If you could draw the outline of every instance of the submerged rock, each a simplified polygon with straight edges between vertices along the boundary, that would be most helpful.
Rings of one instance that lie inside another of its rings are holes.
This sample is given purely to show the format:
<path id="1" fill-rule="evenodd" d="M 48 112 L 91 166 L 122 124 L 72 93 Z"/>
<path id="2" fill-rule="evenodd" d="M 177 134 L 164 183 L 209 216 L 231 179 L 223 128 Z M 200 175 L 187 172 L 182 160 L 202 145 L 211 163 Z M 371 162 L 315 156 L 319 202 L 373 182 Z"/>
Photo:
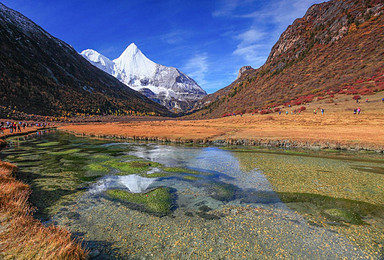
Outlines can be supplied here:
<path id="1" fill-rule="evenodd" d="M 96 257 L 100 255 L 100 251 L 96 249 L 94 250 L 93 250 L 89 253 L 89 257 L 92 258 Z"/>
<path id="2" fill-rule="evenodd" d="M 163 216 L 167 215 L 171 212 L 174 207 L 174 201 L 172 193 L 170 188 L 160 187 L 146 193 L 132 193 L 127 191 L 121 190 L 107 190 L 106 193 L 111 198 L 119 200 L 126 203 L 129 207 L 133 209 L 150 213 L 159 216 Z"/>

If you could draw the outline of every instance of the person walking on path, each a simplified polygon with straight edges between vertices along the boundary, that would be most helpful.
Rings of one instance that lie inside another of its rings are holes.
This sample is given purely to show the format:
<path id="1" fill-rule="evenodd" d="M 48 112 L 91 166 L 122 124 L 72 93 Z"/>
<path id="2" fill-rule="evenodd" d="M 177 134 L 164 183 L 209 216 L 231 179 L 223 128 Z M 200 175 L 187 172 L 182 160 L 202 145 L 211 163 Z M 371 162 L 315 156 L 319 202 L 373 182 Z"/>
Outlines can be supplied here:
<path id="1" fill-rule="evenodd" d="M 321 111 L 322 115 L 324 115 L 324 111 L 325 111 L 322 107 Z"/>

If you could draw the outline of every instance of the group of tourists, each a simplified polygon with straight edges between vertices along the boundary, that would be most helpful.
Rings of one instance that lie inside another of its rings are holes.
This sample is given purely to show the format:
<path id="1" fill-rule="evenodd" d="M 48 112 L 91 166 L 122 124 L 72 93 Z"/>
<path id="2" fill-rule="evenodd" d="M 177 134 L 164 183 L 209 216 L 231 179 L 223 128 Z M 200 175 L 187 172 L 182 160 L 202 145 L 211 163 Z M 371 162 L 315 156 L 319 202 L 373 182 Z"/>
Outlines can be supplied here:
<path id="1" fill-rule="evenodd" d="M 9 130 L 9 132 L 10 134 L 18 132 L 20 132 L 26 128 L 27 127 L 44 127 L 49 126 L 49 123 L 39 123 L 21 122 L 13 122 L 8 121 L 4 122 L 0 122 L 0 134 L 4 134 L 4 131 Z"/>
<path id="2" fill-rule="evenodd" d="M 354 114 L 360 114 L 361 112 L 361 108 L 360 107 L 356 109 L 355 107 L 354 111 Z"/>
<path id="3" fill-rule="evenodd" d="M 320 109 L 322 115 L 324 115 L 325 111 L 325 109 L 323 108 Z M 317 110 L 315 109 L 314 108 L 313 114 L 317 114 Z"/>
<path id="4" fill-rule="evenodd" d="M 21 132 L 21 128 L 25 129 L 26 125 L 26 123 L 20 122 L 12 122 L 6 121 L 8 122 L 0 122 L 0 134 L 4 134 L 4 131 L 8 129 L 9 129 L 10 133 L 19 132 Z"/>

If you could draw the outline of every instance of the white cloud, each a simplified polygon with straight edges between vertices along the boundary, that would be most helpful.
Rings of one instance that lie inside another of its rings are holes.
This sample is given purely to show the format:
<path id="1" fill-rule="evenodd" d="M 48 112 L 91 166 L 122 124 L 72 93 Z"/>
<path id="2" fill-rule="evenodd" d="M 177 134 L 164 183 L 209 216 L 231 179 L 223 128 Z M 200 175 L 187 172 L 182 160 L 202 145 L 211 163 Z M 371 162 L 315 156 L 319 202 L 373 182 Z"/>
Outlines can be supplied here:
<path id="1" fill-rule="evenodd" d="M 203 53 L 205 54 L 200 54 L 196 55 L 187 61 L 187 62 L 184 67 L 183 65 L 183 70 L 201 86 L 207 83 L 205 76 L 208 71 L 208 58 L 207 54 Z"/>
<path id="2" fill-rule="evenodd" d="M 234 37 L 235 39 L 241 41 L 237 46 L 235 51 L 233 51 L 233 54 L 239 56 L 244 59 L 248 63 L 245 65 L 250 65 L 256 68 L 262 66 L 265 61 L 267 57 L 264 53 L 266 47 L 263 41 L 267 37 L 267 33 L 255 28 L 250 28 L 250 29 Z"/>
<path id="3" fill-rule="evenodd" d="M 236 38 L 240 40 L 241 40 L 241 45 L 245 45 L 252 44 L 261 40 L 267 35 L 266 33 L 260 30 L 254 28 L 250 28 L 250 29 L 234 37 Z"/>
<path id="4" fill-rule="evenodd" d="M 161 40 L 169 44 L 178 44 L 184 41 L 186 37 L 186 31 L 176 30 L 160 36 Z"/>
<path id="5" fill-rule="evenodd" d="M 323 2 L 316 0 L 280 0 L 278 1 L 272 1 L 266 6 L 260 10 L 254 12 L 243 14 L 232 14 L 236 17 L 243 18 L 249 18 L 254 19 L 255 24 L 266 23 L 264 22 L 274 23 L 278 30 L 282 28 L 282 27 L 286 27 L 290 24 L 297 18 L 303 17 L 305 13 L 309 7 L 316 3 Z"/>
<path id="6" fill-rule="evenodd" d="M 239 45 L 238 45 L 236 50 L 232 53 L 235 55 L 241 56 L 247 63 L 246 65 L 250 65 L 255 68 L 257 68 L 263 65 L 267 58 L 264 53 L 263 51 L 265 47 L 262 45 L 258 44 L 254 44 L 243 46 Z"/>
<path id="7" fill-rule="evenodd" d="M 216 17 L 221 16 L 226 16 L 231 14 L 238 6 L 242 1 L 240 0 L 224 0 L 226 1 L 222 1 L 222 5 L 216 10 L 211 14 Z"/>

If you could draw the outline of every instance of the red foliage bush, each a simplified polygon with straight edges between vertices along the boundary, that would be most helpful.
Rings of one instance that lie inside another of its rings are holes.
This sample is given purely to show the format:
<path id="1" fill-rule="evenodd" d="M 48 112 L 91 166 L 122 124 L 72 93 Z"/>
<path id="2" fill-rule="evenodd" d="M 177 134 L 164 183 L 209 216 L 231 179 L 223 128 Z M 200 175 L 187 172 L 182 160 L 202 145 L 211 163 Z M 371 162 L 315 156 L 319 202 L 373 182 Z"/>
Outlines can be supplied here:
<path id="1" fill-rule="evenodd" d="M 306 109 L 306 107 L 305 106 L 301 106 L 299 110 L 301 111 L 305 111 Z"/>
<path id="2" fill-rule="evenodd" d="M 361 99 L 361 96 L 360 95 L 356 95 L 352 97 L 354 98 L 352 99 L 356 100 Z"/>
<path id="3" fill-rule="evenodd" d="M 344 93 L 350 95 L 352 94 L 356 94 L 360 93 L 356 90 L 352 89 L 347 91 Z"/>
<path id="4" fill-rule="evenodd" d="M 364 88 L 360 90 L 359 91 L 358 93 L 362 95 L 369 95 L 374 94 L 374 93 L 373 89 L 370 89 Z"/>
<path id="5" fill-rule="evenodd" d="M 276 107 L 275 109 L 274 107 L 274 112 L 279 112 L 280 110 L 280 108 Z"/>
<path id="6" fill-rule="evenodd" d="M 378 82 L 377 81 L 376 86 L 377 91 L 381 91 L 384 90 L 384 82 Z"/>
<path id="7" fill-rule="evenodd" d="M 315 95 L 311 94 L 312 95 L 302 96 L 290 102 L 296 105 L 300 105 L 304 103 L 308 103 L 312 101 L 314 99 Z"/>

